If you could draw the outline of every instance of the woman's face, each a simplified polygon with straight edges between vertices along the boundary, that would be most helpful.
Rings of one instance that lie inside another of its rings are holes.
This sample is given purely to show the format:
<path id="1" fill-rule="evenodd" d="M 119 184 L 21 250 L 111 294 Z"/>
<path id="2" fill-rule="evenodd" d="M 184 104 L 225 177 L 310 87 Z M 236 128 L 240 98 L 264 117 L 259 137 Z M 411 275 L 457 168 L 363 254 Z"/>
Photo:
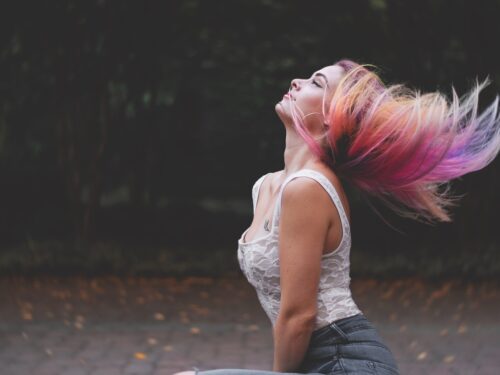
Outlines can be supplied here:
<path id="1" fill-rule="evenodd" d="M 290 91 L 284 95 L 283 99 L 276 105 L 275 110 L 285 125 L 293 126 L 292 115 L 302 118 L 308 130 L 314 133 L 321 131 L 324 123 L 324 115 L 328 109 L 328 105 L 338 84 L 345 72 L 342 67 L 335 65 L 329 65 L 313 73 L 312 76 L 306 79 L 293 79 L 291 83 Z M 323 109 L 323 100 L 325 108 Z"/>

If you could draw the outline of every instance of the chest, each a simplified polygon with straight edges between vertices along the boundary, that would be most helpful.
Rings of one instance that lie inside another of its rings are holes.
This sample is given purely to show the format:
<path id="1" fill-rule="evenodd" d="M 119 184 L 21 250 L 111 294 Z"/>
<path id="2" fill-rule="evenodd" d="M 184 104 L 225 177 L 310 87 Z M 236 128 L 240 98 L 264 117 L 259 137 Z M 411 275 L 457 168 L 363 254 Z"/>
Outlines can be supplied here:
<path id="1" fill-rule="evenodd" d="M 267 238 L 247 244 L 239 244 L 237 254 L 238 261 L 241 269 L 249 282 L 255 287 L 268 290 L 279 287 L 280 267 L 278 245 L 278 240 L 272 232 Z"/>

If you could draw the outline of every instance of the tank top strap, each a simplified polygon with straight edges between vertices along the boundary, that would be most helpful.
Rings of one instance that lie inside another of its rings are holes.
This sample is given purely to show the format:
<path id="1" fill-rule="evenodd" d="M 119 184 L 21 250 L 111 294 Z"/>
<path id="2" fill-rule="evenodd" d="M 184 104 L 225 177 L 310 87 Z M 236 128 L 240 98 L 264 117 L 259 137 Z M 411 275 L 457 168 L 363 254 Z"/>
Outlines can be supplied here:
<path id="1" fill-rule="evenodd" d="M 303 176 L 311 178 L 317 181 L 327 192 L 331 198 L 337 209 L 339 213 L 343 227 L 348 229 L 349 225 L 349 222 L 343 206 L 339 196 L 335 188 L 328 178 L 321 173 L 317 171 L 310 169 L 302 169 L 298 171 L 293 173 L 285 179 L 280 189 L 279 195 L 277 199 L 276 206 L 274 212 L 274 217 L 273 219 L 277 226 L 279 222 L 281 207 L 282 194 L 285 187 L 288 182 L 297 177 Z"/>
<path id="2" fill-rule="evenodd" d="M 255 212 L 256 206 L 260 190 L 261 185 L 265 178 L 269 173 L 265 173 L 267 174 L 262 175 L 254 184 L 252 188 L 252 195 L 253 209 L 254 214 Z"/>

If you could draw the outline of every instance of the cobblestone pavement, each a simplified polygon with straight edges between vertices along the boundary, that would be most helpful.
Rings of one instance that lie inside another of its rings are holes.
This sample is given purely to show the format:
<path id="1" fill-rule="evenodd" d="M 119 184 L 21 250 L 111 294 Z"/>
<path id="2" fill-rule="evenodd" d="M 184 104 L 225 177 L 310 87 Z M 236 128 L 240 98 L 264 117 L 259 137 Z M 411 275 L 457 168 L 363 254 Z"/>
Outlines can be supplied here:
<path id="1" fill-rule="evenodd" d="M 273 348 L 271 326 L 260 306 L 253 289 L 243 278 L 139 278 L 135 277 L 69 278 L 25 278 L 11 277 L 0 279 L 0 373 L 4 375 L 27 374 L 34 375 L 53 374 L 168 374 L 197 367 L 202 370 L 218 368 L 238 368 L 271 369 Z M 500 290 L 498 282 L 482 282 L 452 281 L 428 282 L 417 279 L 382 281 L 363 279 L 351 281 L 353 297 L 362 311 L 378 328 L 379 332 L 394 353 L 402 374 L 500 374 Z"/>

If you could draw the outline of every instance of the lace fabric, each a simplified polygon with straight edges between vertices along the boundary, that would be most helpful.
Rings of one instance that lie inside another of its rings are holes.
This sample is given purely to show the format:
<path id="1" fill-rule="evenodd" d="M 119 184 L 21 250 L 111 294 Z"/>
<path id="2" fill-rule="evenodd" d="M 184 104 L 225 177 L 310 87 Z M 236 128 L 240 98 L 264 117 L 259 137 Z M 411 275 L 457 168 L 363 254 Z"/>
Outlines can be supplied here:
<path id="1" fill-rule="evenodd" d="M 277 199 L 270 233 L 262 237 L 246 242 L 243 239 L 248 229 L 239 237 L 237 255 L 240 268 L 249 282 L 256 290 L 257 296 L 266 314 L 274 326 L 279 310 L 281 293 L 280 288 L 280 276 L 278 242 L 278 234 L 282 193 L 287 183 L 293 179 L 302 176 L 314 179 L 327 191 L 338 210 L 342 224 L 342 238 L 338 247 L 322 256 L 320 277 L 317 302 L 318 301 L 315 329 L 319 329 L 336 320 L 354 315 L 362 312 L 352 298 L 350 287 L 350 259 L 351 235 L 349 222 L 339 197 L 333 185 L 324 175 L 317 171 L 310 169 L 303 169 L 289 175 L 281 186 Z M 261 184 L 269 173 L 262 176 L 253 184 L 252 191 L 253 208 L 254 214 Z"/>

